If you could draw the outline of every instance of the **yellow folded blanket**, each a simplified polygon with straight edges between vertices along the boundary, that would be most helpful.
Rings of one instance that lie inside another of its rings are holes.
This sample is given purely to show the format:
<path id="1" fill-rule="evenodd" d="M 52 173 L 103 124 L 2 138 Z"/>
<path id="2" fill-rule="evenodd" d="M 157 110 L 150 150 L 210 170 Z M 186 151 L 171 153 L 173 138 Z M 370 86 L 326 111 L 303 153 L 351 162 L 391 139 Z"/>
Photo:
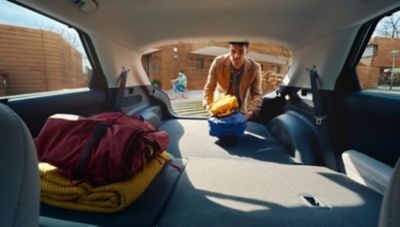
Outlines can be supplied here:
<path id="1" fill-rule="evenodd" d="M 57 207 L 75 210 L 92 212 L 107 213 L 114 213 L 122 210 L 128 206 L 138 198 L 146 189 L 161 170 L 165 162 L 160 158 L 156 158 L 144 167 L 143 171 L 139 172 L 129 179 L 102 186 L 94 187 L 87 183 L 83 183 L 78 185 L 73 185 L 69 179 L 60 174 L 58 168 L 46 163 L 40 163 L 39 166 L 41 182 L 41 202 Z M 167 160 L 170 159 L 167 152 L 164 152 L 160 155 Z"/>

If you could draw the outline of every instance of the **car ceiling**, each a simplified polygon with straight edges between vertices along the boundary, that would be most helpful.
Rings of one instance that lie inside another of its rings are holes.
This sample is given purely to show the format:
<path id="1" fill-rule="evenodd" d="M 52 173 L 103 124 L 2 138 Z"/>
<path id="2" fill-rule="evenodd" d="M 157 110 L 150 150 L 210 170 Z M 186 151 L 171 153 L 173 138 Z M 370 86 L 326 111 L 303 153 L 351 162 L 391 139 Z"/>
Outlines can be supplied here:
<path id="1" fill-rule="evenodd" d="M 285 46 L 293 51 L 332 34 L 350 27 L 355 27 L 395 7 L 400 5 L 399 1 L 391 0 L 285 0 L 204 0 L 200 1 L 172 0 L 157 1 L 151 0 L 113 0 L 96 0 L 98 7 L 94 12 L 87 14 L 83 13 L 71 0 L 17 0 L 23 4 L 31 7 L 86 31 L 91 36 L 97 36 L 120 44 L 137 53 L 141 53 L 148 49 L 157 45 L 179 41 L 242 39 L 257 41 L 276 42 Z"/>
<path id="2" fill-rule="evenodd" d="M 198 1 L 176 0 L 161 1 L 147 0 L 121 0 L 115 1 L 97 0 L 99 6 L 97 10 L 89 14 L 84 14 L 69 0 L 58 0 L 57 2 L 50 0 L 19 0 L 23 3 L 55 16 L 84 30 L 100 34 L 107 34 L 108 38 L 122 43 L 132 48 L 143 47 L 167 40 L 174 40 L 196 38 L 210 38 L 228 37 L 270 39 L 282 42 L 292 49 L 303 44 L 357 23 L 361 23 L 400 2 L 391 0 L 301 0 L 296 1 L 290 0 L 206 0 Z"/>

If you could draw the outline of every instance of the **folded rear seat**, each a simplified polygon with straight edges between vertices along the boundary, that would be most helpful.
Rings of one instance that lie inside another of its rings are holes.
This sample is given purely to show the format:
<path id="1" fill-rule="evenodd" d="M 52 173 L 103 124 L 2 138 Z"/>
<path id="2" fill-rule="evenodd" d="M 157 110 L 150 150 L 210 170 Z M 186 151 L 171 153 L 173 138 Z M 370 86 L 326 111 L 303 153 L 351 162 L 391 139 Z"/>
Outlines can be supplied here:
<path id="1" fill-rule="evenodd" d="M 205 120 L 172 119 L 162 123 L 160 129 L 168 132 L 170 136 L 170 143 L 168 147 L 168 152 L 172 154 L 176 157 L 182 157 L 186 158 L 197 157 L 228 158 L 246 158 L 279 163 L 291 164 L 292 160 L 288 152 L 268 131 L 264 125 L 254 122 L 248 122 L 244 137 L 240 137 L 235 145 L 227 145 L 220 142 L 218 138 L 209 136 L 208 131 L 208 122 Z"/>
<path id="2" fill-rule="evenodd" d="M 159 222 L 158 226 L 377 226 L 382 195 L 366 187 L 351 180 L 346 176 L 322 167 L 299 165 L 286 165 L 242 159 L 224 159 L 190 158 L 184 173 L 179 180 L 171 199 Z"/>
<path id="3" fill-rule="evenodd" d="M 295 111 L 288 111 L 284 113 L 273 118 L 268 124 L 268 129 L 273 136 L 282 144 L 293 158 L 296 163 L 300 163 L 308 165 L 322 165 L 323 163 L 321 155 L 320 145 L 320 141 L 317 129 L 314 122 L 310 121 L 309 119 Z"/>
<path id="4" fill-rule="evenodd" d="M 180 172 L 168 165 L 166 165 L 140 198 L 122 212 L 111 214 L 93 213 L 69 210 L 50 206 L 42 203 L 40 209 L 40 215 L 44 217 L 50 217 L 59 219 L 104 226 L 154 226 L 161 214 L 167 202 L 170 197 L 179 177 L 183 174 Z M 186 160 L 177 159 L 173 162 L 183 167 L 186 163 Z"/>

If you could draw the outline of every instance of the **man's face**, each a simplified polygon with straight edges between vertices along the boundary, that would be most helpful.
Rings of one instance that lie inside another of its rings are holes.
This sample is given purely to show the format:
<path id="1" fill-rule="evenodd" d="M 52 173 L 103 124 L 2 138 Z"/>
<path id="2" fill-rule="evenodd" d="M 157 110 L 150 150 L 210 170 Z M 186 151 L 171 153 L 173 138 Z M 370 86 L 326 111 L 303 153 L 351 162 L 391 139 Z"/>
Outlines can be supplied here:
<path id="1" fill-rule="evenodd" d="M 230 48 L 230 60 L 234 68 L 238 69 L 243 64 L 248 51 L 247 47 L 244 45 L 232 45 L 231 43 Z"/>

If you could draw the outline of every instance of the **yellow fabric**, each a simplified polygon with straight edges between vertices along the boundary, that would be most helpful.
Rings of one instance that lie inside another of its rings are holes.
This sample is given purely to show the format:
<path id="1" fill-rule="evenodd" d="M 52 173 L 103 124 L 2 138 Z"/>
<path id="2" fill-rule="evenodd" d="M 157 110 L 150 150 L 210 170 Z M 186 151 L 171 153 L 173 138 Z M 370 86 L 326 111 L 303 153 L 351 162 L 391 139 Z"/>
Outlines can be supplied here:
<path id="1" fill-rule="evenodd" d="M 238 109 L 239 106 L 236 96 L 226 95 L 216 100 L 211 104 L 210 113 L 210 114 L 215 116 L 220 117 L 226 116 L 234 112 Z"/>
<path id="2" fill-rule="evenodd" d="M 87 183 L 83 183 L 78 185 L 73 185 L 71 181 L 60 174 L 58 168 L 46 163 L 40 163 L 39 167 L 41 182 L 41 202 L 57 207 L 68 209 L 83 211 L 105 213 L 114 213 L 122 210 L 128 206 L 138 198 L 139 198 L 160 171 L 166 162 L 160 158 L 156 158 L 149 163 L 144 167 L 143 171 L 139 172 L 132 177 L 126 180 L 102 186 L 94 187 Z M 160 155 L 166 159 L 170 159 L 168 152 L 164 152 Z"/>

